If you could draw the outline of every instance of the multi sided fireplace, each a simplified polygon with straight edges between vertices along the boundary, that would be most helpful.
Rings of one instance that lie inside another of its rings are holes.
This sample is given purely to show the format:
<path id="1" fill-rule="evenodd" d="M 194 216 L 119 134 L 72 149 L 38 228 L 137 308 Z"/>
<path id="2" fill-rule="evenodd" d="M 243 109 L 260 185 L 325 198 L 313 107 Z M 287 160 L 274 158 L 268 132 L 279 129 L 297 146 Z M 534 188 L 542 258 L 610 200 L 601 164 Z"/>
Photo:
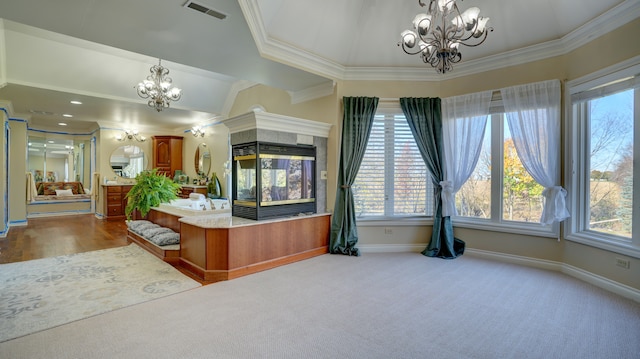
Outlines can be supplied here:
<path id="1" fill-rule="evenodd" d="M 316 213 L 316 200 L 315 196 L 316 188 L 316 147 L 307 145 L 291 145 L 256 141 L 248 143 L 234 145 L 232 149 L 233 158 L 232 215 L 257 220 L 295 215 L 300 214 Z"/>

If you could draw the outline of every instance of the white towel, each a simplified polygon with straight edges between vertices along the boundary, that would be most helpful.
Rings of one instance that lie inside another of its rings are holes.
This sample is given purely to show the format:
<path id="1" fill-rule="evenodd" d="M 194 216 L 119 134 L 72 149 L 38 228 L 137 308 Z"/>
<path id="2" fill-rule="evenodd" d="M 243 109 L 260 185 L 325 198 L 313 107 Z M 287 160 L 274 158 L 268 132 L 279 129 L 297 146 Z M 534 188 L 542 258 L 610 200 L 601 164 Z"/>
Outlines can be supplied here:
<path id="1" fill-rule="evenodd" d="M 97 172 L 93 172 L 93 177 L 91 183 L 90 193 L 94 198 L 97 202 L 99 198 L 99 194 L 98 185 L 100 178 L 100 174 Z"/>
<path id="2" fill-rule="evenodd" d="M 37 189 L 35 183 L 33 179 L 33 176 L 31 172 L 27 172 L 26 175 L 27 185 L 26 192 L 27 190 L 27 195 L 26 197 L 28 202 L 34 201 L 37 194 Z"/>

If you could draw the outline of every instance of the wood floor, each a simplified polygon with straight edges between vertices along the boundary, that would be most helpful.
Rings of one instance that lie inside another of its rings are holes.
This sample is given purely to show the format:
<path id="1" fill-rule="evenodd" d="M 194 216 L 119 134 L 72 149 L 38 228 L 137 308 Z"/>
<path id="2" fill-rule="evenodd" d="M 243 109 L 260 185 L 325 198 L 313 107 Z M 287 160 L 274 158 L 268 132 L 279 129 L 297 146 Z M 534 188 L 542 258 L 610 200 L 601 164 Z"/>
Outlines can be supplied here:
<path id="1" fill-rule="evenodd" d="M 98 219 L 92 214 L 63 216 L 40 218 L 29 218 L 27 226 L 19 226 L 11 227 L 6 238 L 0 238 L 0 264 L 24 261 L 36 259 L 124 246 L 128 244 L 126 238 L 126 225 L 124 221 L 109 221 Z"/>
<path id="2" fill-rule="evenodd" d="M 29 218 L 27 226 L 21 226 L 11 227 L 6 238 L 0 238 L 0 264 L 10 263 L 57 256 L 125 246 L 129 244 L 126 239 L 127 227 L 125 221 L 109 221 L 96 218 L 94 214 L 84 214 L 86 215 L 65 216 L 38 218 Z M 200 279 L 182 268 L 176 267 L 179 271 L 204 285 L 212 283 Z"/>

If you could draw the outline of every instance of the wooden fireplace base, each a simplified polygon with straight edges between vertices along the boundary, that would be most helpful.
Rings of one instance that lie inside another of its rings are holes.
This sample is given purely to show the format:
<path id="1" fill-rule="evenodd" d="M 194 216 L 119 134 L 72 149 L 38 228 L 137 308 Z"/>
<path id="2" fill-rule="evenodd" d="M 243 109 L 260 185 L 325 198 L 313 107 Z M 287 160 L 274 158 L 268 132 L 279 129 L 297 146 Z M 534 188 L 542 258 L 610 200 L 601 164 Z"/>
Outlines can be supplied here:
<path id="1" fill-rule="evenodd" d="M 260 221 L 248 225 L 234 226 L 226 228 L 208 228 L 182 222 L 180 226 L 181 240 L 179 266 L 201 279 L 208 282 L 228 280 L 328 253 L 330 226 L 330 214 L 321 214 Z"/>

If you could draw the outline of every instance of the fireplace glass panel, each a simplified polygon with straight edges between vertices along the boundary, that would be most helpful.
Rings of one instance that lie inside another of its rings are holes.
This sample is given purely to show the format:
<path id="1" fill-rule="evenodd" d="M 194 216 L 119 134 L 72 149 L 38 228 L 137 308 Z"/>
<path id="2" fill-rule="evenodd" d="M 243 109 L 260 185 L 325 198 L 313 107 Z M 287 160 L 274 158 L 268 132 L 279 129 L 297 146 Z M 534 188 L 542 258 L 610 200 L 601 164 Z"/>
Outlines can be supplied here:
<path id="1" fill-rule="evenodd" d="M 234 183 L 233 214 L 242 217 L 256 219 L 294 215 L 302 213 L 315 213 L 315 147 L 309 146 L 286 145 L 258 142 L 234 146 Z"/>

